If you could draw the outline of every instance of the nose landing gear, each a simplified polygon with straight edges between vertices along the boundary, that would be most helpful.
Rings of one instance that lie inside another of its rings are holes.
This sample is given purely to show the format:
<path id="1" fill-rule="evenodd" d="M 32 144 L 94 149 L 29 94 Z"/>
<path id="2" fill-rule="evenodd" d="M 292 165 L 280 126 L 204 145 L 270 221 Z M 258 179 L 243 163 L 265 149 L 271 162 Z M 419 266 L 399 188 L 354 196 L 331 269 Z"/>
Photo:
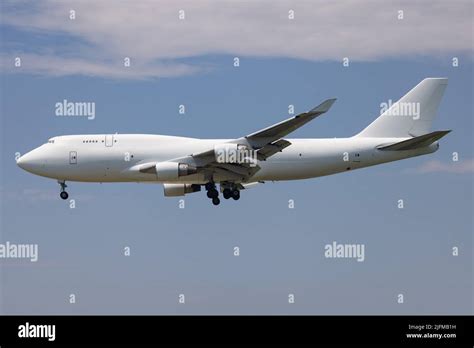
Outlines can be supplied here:
<path id="1" fill-rule="evenodd" d="M 61 188 L 60 197 L 64 200 L 68 199 L 69 195 L 68 194 L 65 190 L 67 186 L 65 182 L 66 181 L 62 181 L 58 180 L 58 184 L 59 183 Z"/>

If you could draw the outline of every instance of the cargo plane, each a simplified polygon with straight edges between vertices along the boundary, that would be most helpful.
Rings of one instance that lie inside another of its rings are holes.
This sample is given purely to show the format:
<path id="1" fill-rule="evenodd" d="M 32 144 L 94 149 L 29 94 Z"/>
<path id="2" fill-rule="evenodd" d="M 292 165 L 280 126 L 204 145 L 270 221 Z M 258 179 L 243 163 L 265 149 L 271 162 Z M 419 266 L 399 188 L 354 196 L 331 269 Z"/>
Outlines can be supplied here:
<path id="1" fill-rule="evenodd" d="M 241 190 L 269 181 L 298 180 L 330 175 L 435 152 L 439 148 L 438 140 L 451 131 L 431 131 L 431 126 L 447 84 L 447 78 L 426 78 L 395 103 L 390 103 L 378 118 L 357 134 L 349 138 L 298 139 L 286 138 L 289 134 L 328 111 L 336 99 L 329 99 L 310 110 L 245 136 L 234 139 L 202 139 L 174 136 L 139 134 L 108 134 L 56 136 L 17 159 L 17 165 L 30 173 L 57 180 L 60 186 L 60 198 L 68 199 L 66 182 L 155 182 L 163 184 L 165 196 L 181 196 L 205 189 L 213 204 L 220 204 L 219 193 L 226 199 L 239 200 Z"/>

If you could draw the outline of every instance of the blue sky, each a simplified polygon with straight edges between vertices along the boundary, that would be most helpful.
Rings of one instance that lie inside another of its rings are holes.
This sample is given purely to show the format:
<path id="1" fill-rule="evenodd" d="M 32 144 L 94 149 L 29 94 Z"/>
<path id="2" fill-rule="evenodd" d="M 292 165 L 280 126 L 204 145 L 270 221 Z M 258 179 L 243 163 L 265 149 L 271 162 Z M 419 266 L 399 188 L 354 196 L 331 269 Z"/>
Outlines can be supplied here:
<path id="1" fill-rule="evenodd" d="M 272 37 L 265 28 L 258 32 L 258 17 L 268 19 L 274 11 L 281 10 L 284 17 L 270 23 L 277 29 L 294 3 L 281 1 L 274 7 L 229 2 L 202 31 L 183 31 L 160 17 L 160 13 L 175 13 L 175 6 L 186 8 L 189 20 L 210 12 L 215 3 L 205 2 L 200 7 L 188 2 L 163 3 L 153 28 L 148 16 L 137 22 L 129 2 L 108 9 L 104 1 L 75 3 L 80 21 L 70 26 L 57 18 L 69 12 L 60 2 L 46 2 L 33 11 L 27 5 L 2 2 L 1 156 L 1 242 L 39 243 L 39 262 L 1 260 L 0 312 L 5 313 L 51 314 L 55 313 L 214 314 L 253 313 L 270 314 L 472 314 L 473 103 L 472 29 L 472 4 L 460 1 L 444 12 L 442 2 L 422 16 L 420 7 L 404 2 L 383 6 L 360 2 L 372 20 L 367 24 L 339 1 L 318 11 L 333 14 L 334 21 L 315 21 L 314 28 L 307 25 L 313 7 L 303 1 L 292 27 Z M 75 210 L 58 198 L 59 187 L 54 181 L 28 174 L 15 165 L 15 152 L 25 153 L 55 135 L 93 133 L 147 133 L 209 138 L 236 138 L 287 118 L 288 104 L 294 104 L 296 112 L 306 111 L 330 96 L 339 98 L 331 111 L 294 133 L 291 137 L 314 138 L 351 136 L 369 124 L 380 113 L 380 103 L 398 99 L 426 76 L 450 78 L 433 130 L 454 130 L 442 140 L 440 150 L 431 155 L 313 180 L 273 183 L 242 192 L 242 199 L 213 207 L 203 193 L 185 196 L 185 210 L 178 207 L 179 199 L 163 197 L 161 184 L 94 184 L 70 183 L 69 192 L 76 201 Z M 96 119 L 55 117 L 54 104 L 63 100 L 96 102 Z M 332 242 L 365 244 L 366 261 L 324 259 L 324 246 Z M 379 26 L 400 8 L 405 9 L 407 23 Z M 230 12 L 229 25 L 248 25 L 256 37 L 244 37 L 224 24 Z M 132 71 L 123 73 L 123 51 L 132 52 Z M 107 8 L 111 19 L 90 27 L 89 17 L 104 15 Z M 125 16 L 129 33 L 114 23 Z M 21 69 L 11 67 L 16 56 L 23 57 Z M 459 152 L 460 163 L 452 164 L 452 152 Z M 186 295 L 186 305 L 177 304 L 180 292 Z M 68 304 L 68 295 L 74 292 L 78 303 Z M 296 303 L 288 305 L 288 293 L 295 293 Z M 405 304 L 396 304 L 398 293 L 404 293 Z M 131 247 L 131 257 L 122 256 L 125 245 Z M 178 105 L 186 105 L 186 115 L 178 115 Z M 432 26 L 441 17 L 450 25 Z M 342 57 L 350 57 L 350 67 L 342 66 Z M 233 57 L 240 57 L 240 68 L 233 67 Z M 450 254 L 453 246 L 459 246 L 460 256 Z M 397 200 L 404 199 L 405 209 L 397 209 Z M 240 246 L 241 256 L 233 256 L 233 247 Z M 459 67 L 452 67 L 452 57 L 459 57 Z M 295 200 L 295 209 L 288 209 L 288 200 Z M 289 44 L 286 35 L 301 39 Z M 148 2 L 139 2 L 147 10 Z"/>

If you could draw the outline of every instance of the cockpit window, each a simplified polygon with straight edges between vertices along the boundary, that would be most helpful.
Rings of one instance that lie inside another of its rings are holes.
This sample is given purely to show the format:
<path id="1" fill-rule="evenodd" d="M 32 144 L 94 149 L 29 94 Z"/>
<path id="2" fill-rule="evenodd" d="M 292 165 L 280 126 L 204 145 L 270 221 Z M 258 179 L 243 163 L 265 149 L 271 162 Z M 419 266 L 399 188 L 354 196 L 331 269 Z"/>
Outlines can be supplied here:
<path id="1" fill-rule="evenodd" d="M 48 140 L 48 143 L 54 144 L 55 140 L 52 138 Z"/>

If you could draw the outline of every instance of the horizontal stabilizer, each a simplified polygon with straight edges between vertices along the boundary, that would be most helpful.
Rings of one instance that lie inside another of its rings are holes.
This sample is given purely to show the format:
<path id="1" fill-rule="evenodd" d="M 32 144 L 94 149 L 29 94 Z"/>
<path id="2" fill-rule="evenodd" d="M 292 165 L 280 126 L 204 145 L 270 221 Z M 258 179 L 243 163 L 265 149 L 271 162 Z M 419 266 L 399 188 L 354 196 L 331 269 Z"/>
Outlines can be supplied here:
<path id="1" fill-rule="evenodd" d="M 378 147 L 379 150 L 390 151 L 398 151 L 411 150 L 431 145 L 434 142 L 440 139 L 450 132 L 451 130 L 445 131 L 437 131 L 430 133 L 399 142 L 394 144 Z"/>

